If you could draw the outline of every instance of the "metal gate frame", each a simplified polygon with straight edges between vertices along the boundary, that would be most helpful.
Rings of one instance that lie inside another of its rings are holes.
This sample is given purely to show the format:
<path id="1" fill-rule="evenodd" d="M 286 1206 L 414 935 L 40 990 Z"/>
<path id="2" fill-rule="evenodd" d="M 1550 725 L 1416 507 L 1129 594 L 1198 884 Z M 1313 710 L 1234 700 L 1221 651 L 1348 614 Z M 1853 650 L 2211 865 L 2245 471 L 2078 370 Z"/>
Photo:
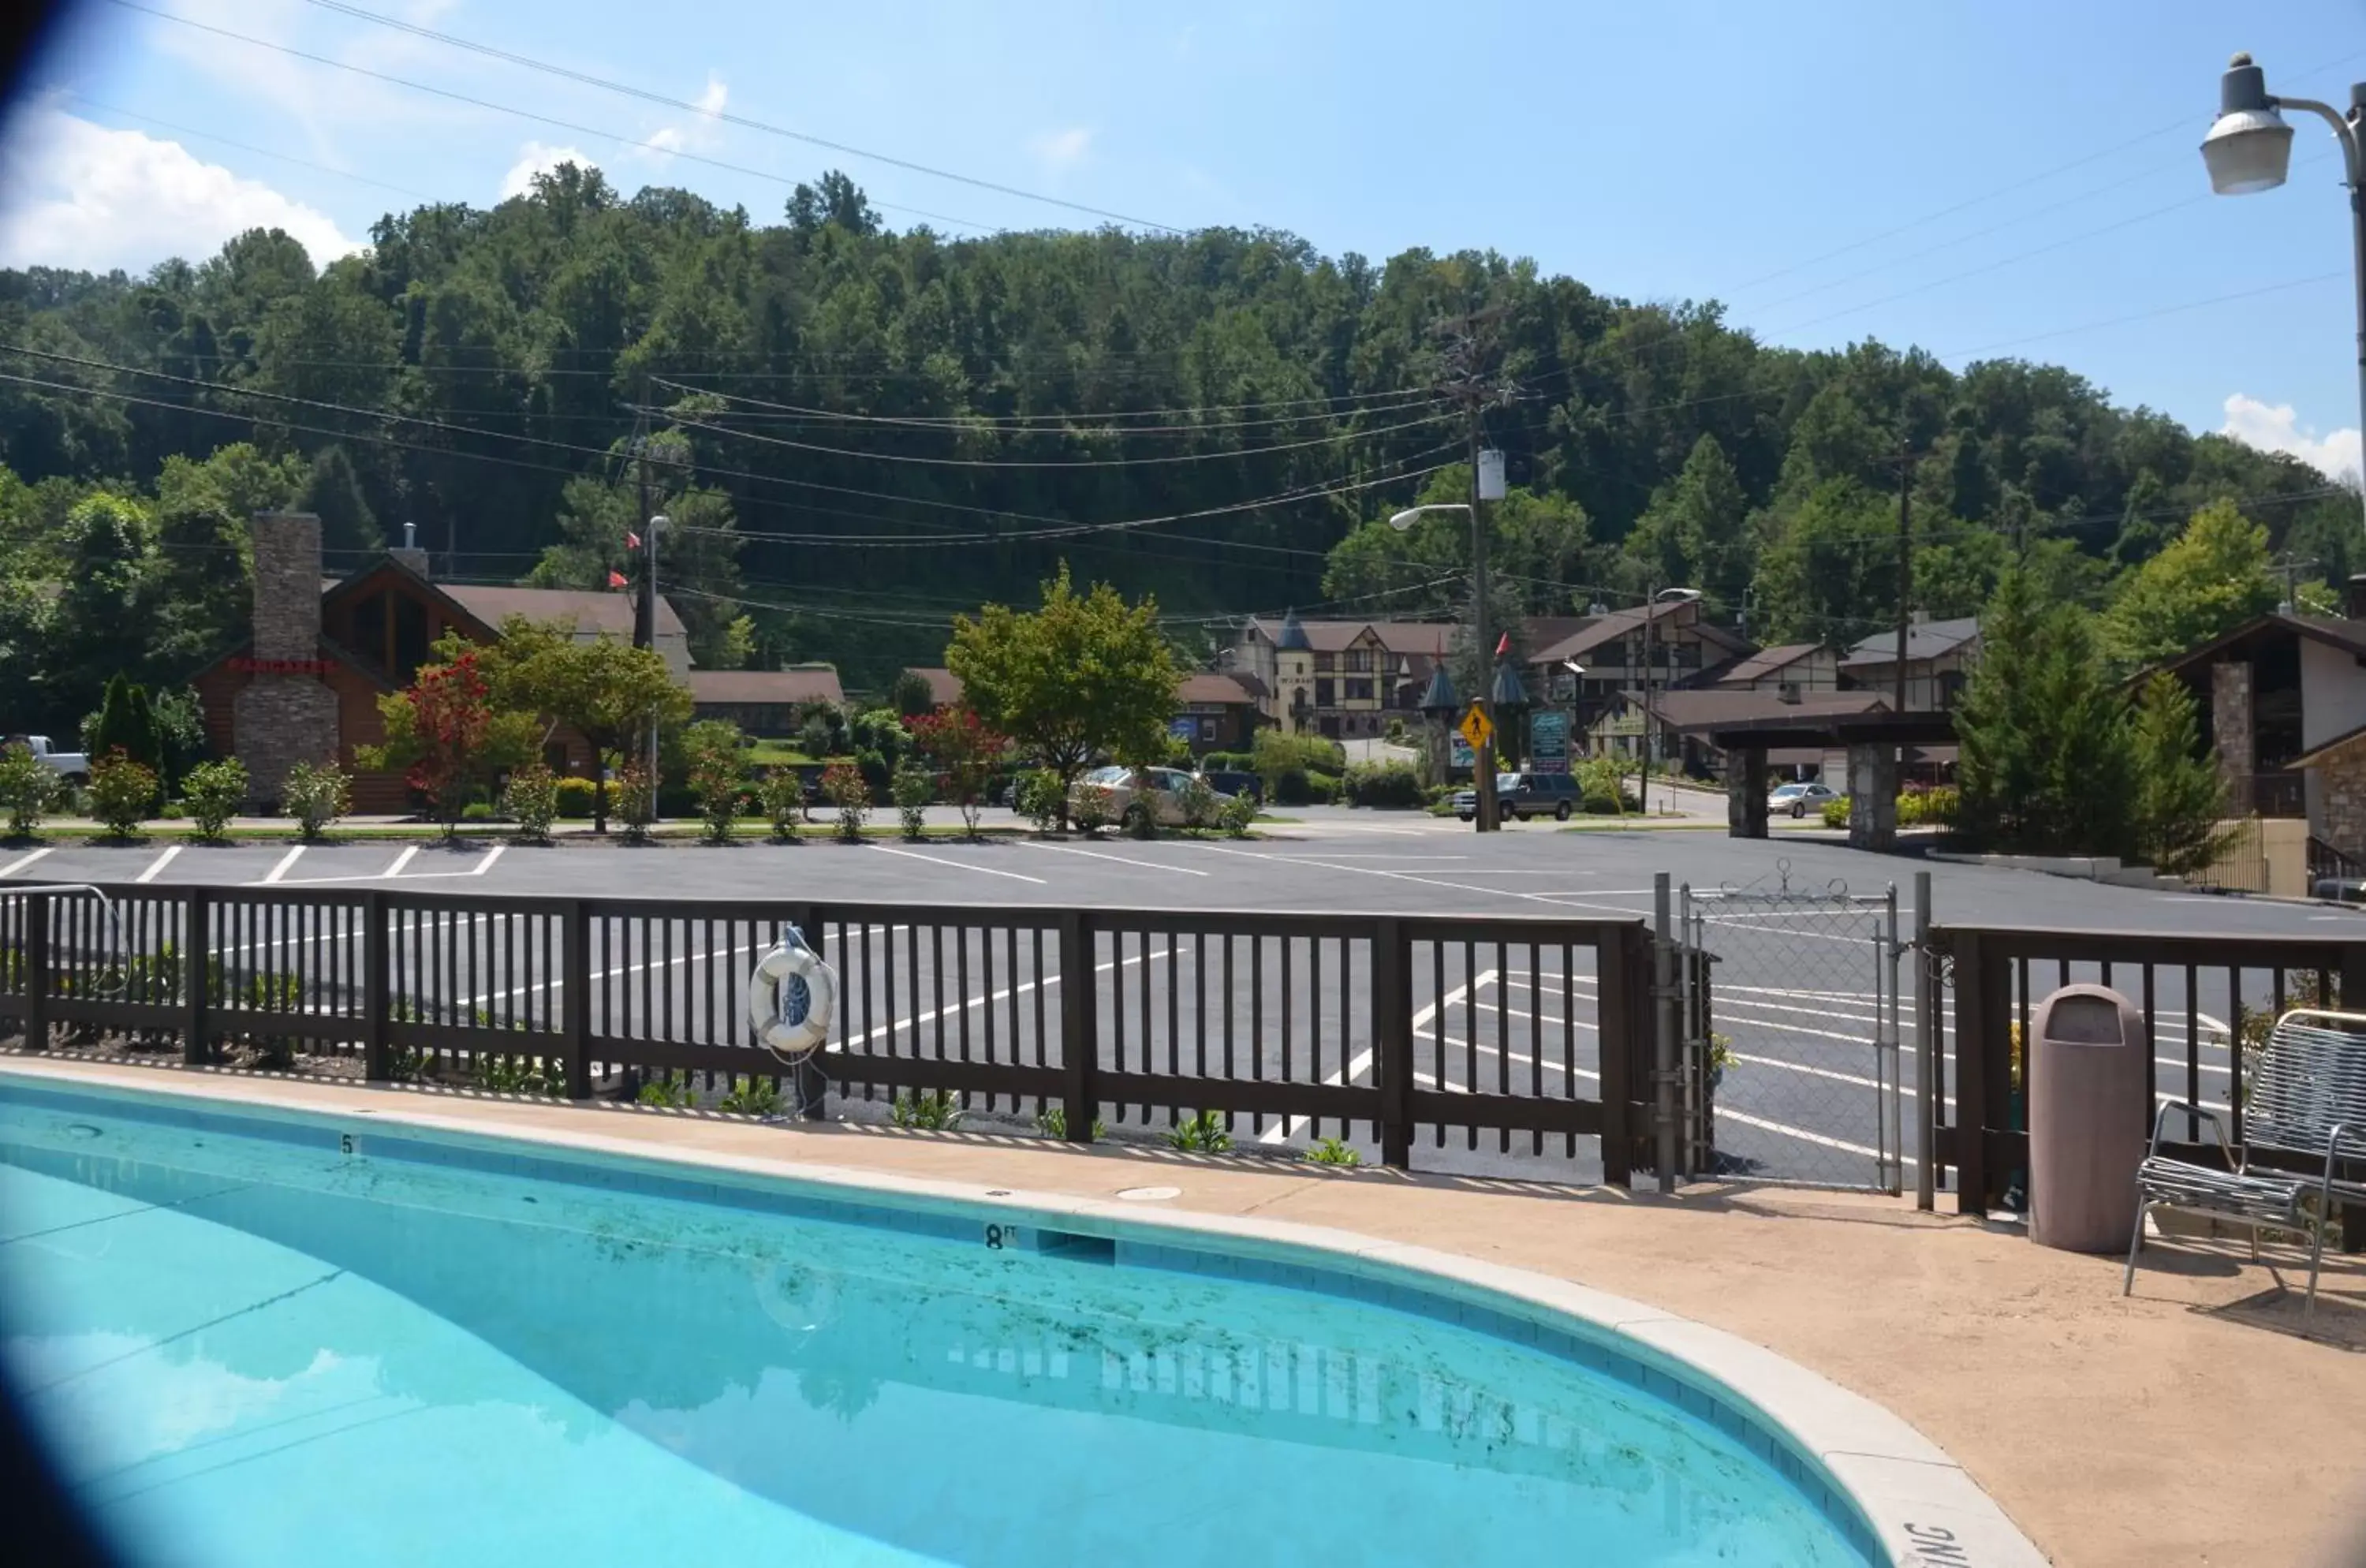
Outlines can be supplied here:
<path id="1" fill-rule="evenodd" d="M 1716 996 L 1707 931 L 1717 911 L 1742 911 L 1779 931 L 1789 915 L 1799 936 L 1820 942 L 1833 940 L 1829 932 L 1805 931 L 1808 922 L 1861 913 L 1871 918 L 1867 937 L 1873 982 L 1872 1048 L 1875 1141 L 1872 1189 L 1896 1197 L 1903 1183 L 1904 1107 L 1902 1083 L 1902 964 L 1913 945 L 1900 941 L 1897 886 L 1890 883 L 1880 896 L 1853 895 L 1839 878 L 1820 887 L 1793 886 L 1788 860 L 1777 861 L 1774 886 L 1760 882 L 1706 892 L 1682 886 L 1673 942 L 1678 1006 L 1677 1126 L 1681 1168 L 1688 1178 L 1735 1179 L 1714 1170 L 1716 1115 L 1713 1066 Z M 1780 1176 L 1771 1179 L 1808 1185 L 1855 1185 Z"/>

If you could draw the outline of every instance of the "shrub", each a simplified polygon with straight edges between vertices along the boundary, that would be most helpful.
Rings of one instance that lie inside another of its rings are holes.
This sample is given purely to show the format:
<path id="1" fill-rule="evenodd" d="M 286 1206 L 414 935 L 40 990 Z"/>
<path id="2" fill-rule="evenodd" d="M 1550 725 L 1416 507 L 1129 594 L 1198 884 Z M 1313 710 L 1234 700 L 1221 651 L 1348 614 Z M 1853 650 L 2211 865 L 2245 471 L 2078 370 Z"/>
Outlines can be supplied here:
<path id="1" fill-rule="evenodd" d="M 1218 825 L 1232 837 L 1240 838 L 1247 835 L 1257 813 L 1257 803 L 1246 794 L 1230 796 L 1218 810 Z"/>
<path id="2" fill-rule="evenodd" d="M 556 780 L 557 818 L 569 820 L 589 819 L 593 816 L 596 790 L 594 780 L 569 775 Z"/>
<path id="3" fill-rule="evenodd" d="M 291 767 L 282 786 L 283 811 L 298 822 L 300 835 L 306 840 L 317 840 L 327 827 L 351 811 L 351 777 L 333 761 L 317 764 L 301 761 Z"/>
<path id="4" fill-rule="evenodd" d="M 1849 825 L 1850 810 L 1850 799 L 1846 796 L 1836 796 L 1822 803 L 1820 809 L 1820 818 L 1823 826 L 1828 829 L 1844 829 Z"/>
<path id="5" fill-rule="evenodd" d="M 1343 784 L 1340 774 L 1320 770 L 1313 770 L 1305 774 L 1308 798 L 1306 804 L 1329 805 L 1337 803 L 1343 795 Z"/>
<path id="6" fill-rule="evenodd" d="M 1254 772 L 1251 754 L 1241 752 L 1210 751 L 1200 759 L 1201 767 L 1211 772 Z"/>
<path id="7" fill-rule="evenodd" d="M 501 810 L 517 823 L 521 836 L 537 842 L 547 842 L 552 824 L 558 815 L 560 782 L 546 765 L 537 761 L 512 772 L 501 795 Z"/>
<path id="8" fill-rule="evenodd" d="M 478 823 L 489 822 L 496 819 L 497 814 L 494 805 L 489 802 L 479 800 L 470 802 L 464 806 L 459 815 L 460 821 Z"/>
<path id="9" fill-rule="evenodd" d="M 1925 789 L 1911 789 L 1900 795 L 1897 806 L 1897 820 L 1899 826 L 1953 826 L 1956 819 L 1960 798 L 1958 791 L 1952 786 L 1937 786 Z"/>
<path id="10" fill-rule="evenodd" d="M 718 1108 L 726 1112 L 763 1117 L 776 1115 L 780 1109 L 779 1088 L 773 1079 L 762 1077 L 737 1077 L 720 1100 Z"/>
<path id="11" fill-rule="evenodd" d="M 1423 790 L 1417 773 L 1412 766 L 1399 761 L 1358 765 L 1349 768 L 1344 781 L 1346 798 L 1351 807 L 1387 808 L 1413 808 L 1424 805 Z"/>
<path id="12" fill-rule="evenodd" d="M 678 1074 L 662 1071 L 643 1083 L 636 1099 L 639 1104 L 670 1109 L 691 1109 L 694 1102 L 694 1090 L 688 1071 Z"/>
<path id="13" fill-rule="evenodd" d="M 1360 1165 L 1360 1156 L 1358 1151 L 1338 1137 L 1325 1137 L 1305 1152 L 1303 1157 L 1309 1163 L 1339 1167 L 1355 1167 Z"/>
<path id="14" fill-rule="evenodd" d="M 1065 1139 L 1067 1133 L 1064 1105 L 1053 1104 L 1046 1107 L 1039 1112 L 1035 1120 L 1038 1129 L 1048 1136 L 1057 1139 Z M 1091 1123 L 1091 1141 L 1099 1141 L 1106 1137 L 1106 1123 L 1097 1116 Z"/>
<path id="15" fill-rule="evenodd" d="M 1580 794 L 1581 809 L 1592 815 L 1619 815 L 1639 808 L 1639 804 L 1627 787 L 1625 766 L 1619 758 L 1601 756 L 1578 761 L 1573 770 Z"/>
<path id="16" fill-rule="evenodd" d="M 907 1129 L 935 1131 L 955 1130 L 964 1114 L 951 1093 L 937 1091 L 919 1095 L 897 1095 L 891 1106 L 891 1120 L 896 1127 Z"/>
<path id="17" fill-rule="evenodd" d="M 758 784 L 758 801 L 774 840 L 784 843 L 794 840 L 804 814 L 804 784 L 802 776 L 794 767 L 777 766 L 765 770 Z"/>
<path id="18" fill-rule="evenodd" d="M 1089 836 L 1096 834 L 1112 820 L 1111 799 L 1110 793 L 1105 787 L 1088 784 L 1078 787 L 1070 818 L 1078 830 Z"/>
<path id="19" fill-rule="evenodd" d="M 925 809 L 934 797 L 935 779 L 924 769 L 907 761 L 897 767 L 892 783 L 892 798 L 897 811 L 901 829 L 906 839 L 917 840 L 921 838 L 925 825 Z"/>
<path id="20" fill-rule="evenodd" d="M 883 750 L 868 749 L 857 753 L 854 765 L 866 786 L 875 797 L 891 794 L 893 767 Z"/>
<path id="21" fill-rule="evenodd" d="M 118 750 L 92 764 L 90 788 L 92 815 L 115 837 L 128 837 L 134 833 L 154 806 L 158 791 L 156 772 Z"/>
<path id="22" fill-rule="evenodd" d="M 613 795 L 616 818 L 623 824 L 627 840 L 638 842 L 648 839 L 656 818 L 657 795 L 653 779 L 643 762 L 636 760 L 620 768 L 615 774 Z"/>
<path id="23" fill-rule="evenodd" d="M 233 758 L 202 764 L 191 770 L 184 781 L 184 804 L 202 840 L 218 842 L 246 797 L 248 786 L 248 773 L 242 761 Z"/>
<path id="24" fill-rule="evenodd" d="M 1215 825 L 1219 806 L 1217 793 L 1203 777 L 1194 774 L 1189 776 L 1178 793 L 1178 804 L 1187 828 L 1197 830 Z"/>
<path id="25" fill-rule="evenodd" d="M 1170 1145 L 1182 1151 L 1219 1153 L 1228 1151 L 1232 1145 L 1232 1140 L 1222 1122 L 1221 1113 L 1213 1111 L 1202 1111 L 1189 1117 L 1180 1118 L 1166 1135 Z"/>
<path id="26" fill-rule="evenodd" d="M 863 775 L 853 766 L 841 762 L 830 765 L 824 773 L 821 783 L 822 794 L 839 812 L 839 838 L 850 842 L 860 840 L 862 828 L 871 807 L 871 794 Z"/>
<path id="27" fill-rule="evenodd" d="M 724 843 L 732 837 L 746 774 L 744 739 L 737 724 L 710 719 L 691 725 L 682 739 L 688 762 L 688 782 L 708 843 Z"/>
<path id="28" fill-rule="evenodd" d="M 1051 831 L 1058 823 L 1063 813 L 1065 795 L 1057 774 L 1050 770 L 1034 770 L 1020 776 L 1013 794 L 1014 810 L 1028 818 L 1039 831 Z"/>

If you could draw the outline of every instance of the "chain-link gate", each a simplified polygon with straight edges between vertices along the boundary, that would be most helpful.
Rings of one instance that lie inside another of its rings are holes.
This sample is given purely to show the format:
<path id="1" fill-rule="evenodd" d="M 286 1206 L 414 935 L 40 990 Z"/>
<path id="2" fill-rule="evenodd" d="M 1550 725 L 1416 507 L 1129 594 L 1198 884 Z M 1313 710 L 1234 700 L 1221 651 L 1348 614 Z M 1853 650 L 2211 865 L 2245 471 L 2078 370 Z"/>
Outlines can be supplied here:
<path id="1" fill-rule="evenodd" d="M 1838 880 L 1823 887 L 1794 887 L 1787 861 L 1778 862 L 1774 882 L 1702 892 L 1684 886 L 1679 909 L 1683 1126 L 1688 1172 L 1697 1177 L 1764 1179 L 1899 1191 L 1903 1162 L 1900 1043 L 1902 959 L 1896 886 L 1878 897 L 1853 896 Z"/>

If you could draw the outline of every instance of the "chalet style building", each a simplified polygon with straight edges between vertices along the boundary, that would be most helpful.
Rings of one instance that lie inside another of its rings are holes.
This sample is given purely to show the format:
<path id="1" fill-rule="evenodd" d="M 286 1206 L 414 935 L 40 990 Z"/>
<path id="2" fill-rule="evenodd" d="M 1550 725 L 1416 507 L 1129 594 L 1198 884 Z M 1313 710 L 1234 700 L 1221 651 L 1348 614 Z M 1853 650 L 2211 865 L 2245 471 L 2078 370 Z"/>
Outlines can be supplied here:
<path id="1" fill-rule="evenodd" d="M 572 624 L 579 639 L 633 635 L 633 605 L 621 594 L 586 591 L 436 583 L 429 579 L 424 551 L 395 549 L 381 562 L 341 581 L 323 581 L 320 520 L 309 514 L 260 514 L 253 521 L 254 627 L 251 642 L 204 669 L 191 682 L 200 700 L 208 746 L 217 756 L 238 756 L 249 770 L 251 807 L 276 808 L 287 773 L 298 761 L 335 761 L 354 774 L 354 809 L 366 814 L 404 812 L 412 803 L 401 773 L 361 771 L 355 750 L 384 741 L 377 698 L 407 686 L 445 633 L 490 644 L 508 617 Z M 686 627 L 668 603 L 659 600 L 655 646 L 680 677 L 690 674 Z M 545 759 L 555 772 L 590 776 L 595 759 L 582 736 L 562 727 L 550 739 Z"/>

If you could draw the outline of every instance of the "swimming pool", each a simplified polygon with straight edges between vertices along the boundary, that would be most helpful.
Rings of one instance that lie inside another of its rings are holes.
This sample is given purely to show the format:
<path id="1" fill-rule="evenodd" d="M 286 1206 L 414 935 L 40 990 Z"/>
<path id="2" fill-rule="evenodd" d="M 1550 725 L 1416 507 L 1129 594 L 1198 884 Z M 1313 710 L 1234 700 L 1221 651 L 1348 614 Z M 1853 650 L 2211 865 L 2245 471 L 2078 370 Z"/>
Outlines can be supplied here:
<path id="1" fill-rule="evenodd" d="M 141 1561 L 170 1565 L 501 1563 L 506 1568 L 670 1563 L 1415 1563 L 1514 1562 L 1857 1564 L 1877 1559 L 1866 1523 L 1818 1470 L 1738 1402 L 1571 1323 L 1561 1327 L 1362 1272 L 1241 1254 L 1166 1229 L 1094 1235 L 944 1204 L 919 1208 L 692 1170 L 287 1114 L 197 1109 L 152 1097 L 38 1088 L 0 1081 L 0 1356 L 56 1444 L 78 1493 Z"/>

